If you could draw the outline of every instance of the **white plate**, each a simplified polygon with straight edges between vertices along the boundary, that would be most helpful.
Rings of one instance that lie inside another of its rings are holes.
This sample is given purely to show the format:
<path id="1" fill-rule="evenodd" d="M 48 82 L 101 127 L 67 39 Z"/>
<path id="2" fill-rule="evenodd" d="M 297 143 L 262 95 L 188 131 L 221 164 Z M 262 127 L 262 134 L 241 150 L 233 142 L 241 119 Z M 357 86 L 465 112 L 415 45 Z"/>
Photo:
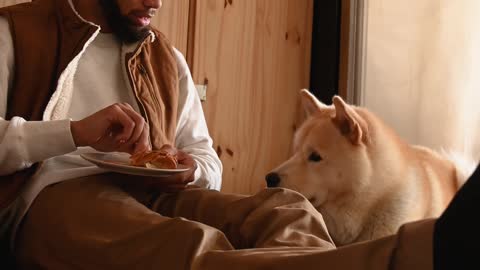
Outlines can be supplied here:
<path id="1" fill-rule="evenodd" d="M 184 172 L 190 170 L 180 164 L 178 169 L 167 169 L 147 168 L 143 167 L 133 166 L 129 164 L 129 159 L 130 155 L 125 153 L 86 153 L 81 155 L 81 157 L 90 162 L 96 165 L 101 168 L 107 169 L 107 170 L 124 174 L 138 175 L 142 176 L 163 177 L 167 177 L 176 174 Z"/>

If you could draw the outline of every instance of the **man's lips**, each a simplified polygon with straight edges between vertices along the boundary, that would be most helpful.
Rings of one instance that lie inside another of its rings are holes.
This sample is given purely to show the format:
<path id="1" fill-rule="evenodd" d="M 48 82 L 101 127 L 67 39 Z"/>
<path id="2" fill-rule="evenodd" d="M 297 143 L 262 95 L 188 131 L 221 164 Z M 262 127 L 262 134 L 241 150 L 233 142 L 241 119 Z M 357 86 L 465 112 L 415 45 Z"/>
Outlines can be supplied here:
<path id="1" fill-rule="evenodd" d="M 151 18 L 149 17 L 136 17 L 137 21 L 137 25 L 144 27 L 149 25 L 151 21 Z"/>
<path id="2" fill-rule="evenodd" d="M 155 12 L 156 11 L 142 11 L 140 12 L 134 12 L 129 16 L 132 22 L 137 26 L 141 27 L 145 27 L 149 25 L 151 21 L 151 18 L 154 16 Z"/>
<path id="3" fill-rule="evenodd" d="M 142 27 L 148 26 L 149 25 L 151 21 L 151 17 L 147 16 L 131 15 L 130 18 L 133 23 L 137 26 Z"/>

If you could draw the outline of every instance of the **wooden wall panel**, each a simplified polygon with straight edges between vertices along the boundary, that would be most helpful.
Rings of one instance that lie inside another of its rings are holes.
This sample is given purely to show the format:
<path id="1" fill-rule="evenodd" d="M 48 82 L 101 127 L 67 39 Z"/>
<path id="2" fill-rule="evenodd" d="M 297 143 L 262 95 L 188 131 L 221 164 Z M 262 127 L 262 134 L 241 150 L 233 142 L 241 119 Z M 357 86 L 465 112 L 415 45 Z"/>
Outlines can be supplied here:
<path id="1" fill-rule="evenodd" d="M 196 83 L 208 82 L 207 99 L 203 104 L 210 131 L 216 148 L 224 165 L 223 191 L 247 194 L 253 193 L 264 187 L 264 174 L 289 157 L 298 111 L 298 91 L 309 86 L 311 36 L 313 11 L 313 0 L 209 0 L 196 2 L 195 26 L 192 61 L 194 79 Z"/>
<path id="2" fill-rule="evenodd" d="M 31 2 L 28 0 L 0 0 L 0 7 L 2 7 L 16 4 L 26 2 Z"/>
<path id="3" fill-rule="evenodd" d="M 185 56 L 187 52 L 188 21 L 189 15 L 189 0 L 164 0 L 162 8 L 159 11 L 157 15 L 153 18 L 152 23 L 155 26 L 167 36 L 176 48 L 180 50 Z"/>

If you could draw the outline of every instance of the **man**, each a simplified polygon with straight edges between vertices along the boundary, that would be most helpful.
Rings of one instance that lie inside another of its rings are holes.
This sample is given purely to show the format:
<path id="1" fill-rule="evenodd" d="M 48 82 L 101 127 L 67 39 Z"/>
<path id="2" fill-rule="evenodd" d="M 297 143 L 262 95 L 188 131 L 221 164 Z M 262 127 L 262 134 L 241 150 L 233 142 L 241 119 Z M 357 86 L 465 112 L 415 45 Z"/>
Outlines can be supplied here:
<path id="1" fill-rule="evenodd" d="M 0 10 L 0 88 L 0 195 L 0 216 L 3 243 L 11 239 L 10 251 L 21 269 L 213 269 L 378 269 L 433 269 L 432 241 L 434 221 L 425 221 L 404 226 L 397 235 L 336 250 L 320 214 L 299 193 L 281 189 L 267 189 L 253 196 L 230 195 L 211 190 L 220 188 L 221 165 L 212 147 L 199 101 L 185 60 L 160 33 L 149 26 L 151 18 L 161 5 L 161 0 L 39 0 Z M 191 169 L 187 173 L 165 179 L 128 176 L 106 172 L 81 159 L 78 154 L 92 151 L 137 153 L 151 148 L 159 149 L 174 144 L 180 161 Z M 458 226 L 448 210 L 436 229 L 435 243 L 440 247 L 446 247 L 445 242 L 454 243 L 448 229 Z M 480 179 L 473 179 L 461 198 L 471 198 Z M 455 263 L 457 256 L 440 256 L 448 253 L 448 248 L 435 249 L 435 259 L 447 257 Z M 463 213 L 468 207 L 460 200 L 451 207 L 455 213 Z M 203 188 L 187 188 L 190 183 Z"/>

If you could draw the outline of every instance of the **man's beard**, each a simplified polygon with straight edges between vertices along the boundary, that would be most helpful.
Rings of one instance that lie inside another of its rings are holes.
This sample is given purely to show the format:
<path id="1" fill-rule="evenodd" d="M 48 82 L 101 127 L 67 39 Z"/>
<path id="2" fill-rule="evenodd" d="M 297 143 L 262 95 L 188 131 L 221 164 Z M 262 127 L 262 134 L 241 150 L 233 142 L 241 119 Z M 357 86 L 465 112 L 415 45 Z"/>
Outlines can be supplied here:
<path id="1" fill-rule="evenodd" d="M 148 35 L 150 30 L 150 26 L 140 27 L 133 25 L 131 21 L 127 17 L 122 15 L 117 0 L 99 0 L 104 13 L 106 17 L 108 23 L 112 31 L 119 40 L 123 42 L 128 44 L 137 42 L 144 39 Z"/>

